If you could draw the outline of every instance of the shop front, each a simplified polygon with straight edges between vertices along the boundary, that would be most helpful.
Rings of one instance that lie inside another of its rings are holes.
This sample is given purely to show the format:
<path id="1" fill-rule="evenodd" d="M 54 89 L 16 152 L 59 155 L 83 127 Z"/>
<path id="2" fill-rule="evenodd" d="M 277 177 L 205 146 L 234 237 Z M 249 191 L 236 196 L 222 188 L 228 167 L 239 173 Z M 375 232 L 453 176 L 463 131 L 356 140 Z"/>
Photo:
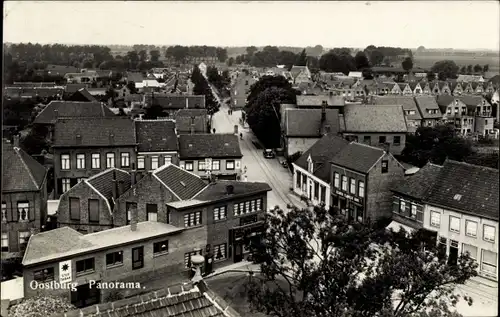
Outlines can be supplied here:
<path id="1" fill-rule="evenodd" d="M 260 243 L 261 238 L 264 231 L 264 221 L 258 220 L 257 215 L 246 217 L 240 219 L 240 226 L 235 227 L 229 231 L 229 249 L 233 251 L 233 262 L 236 263 L 241 261 L 249 254 L 251 249 L 251 245 L 255 244 Z"/>

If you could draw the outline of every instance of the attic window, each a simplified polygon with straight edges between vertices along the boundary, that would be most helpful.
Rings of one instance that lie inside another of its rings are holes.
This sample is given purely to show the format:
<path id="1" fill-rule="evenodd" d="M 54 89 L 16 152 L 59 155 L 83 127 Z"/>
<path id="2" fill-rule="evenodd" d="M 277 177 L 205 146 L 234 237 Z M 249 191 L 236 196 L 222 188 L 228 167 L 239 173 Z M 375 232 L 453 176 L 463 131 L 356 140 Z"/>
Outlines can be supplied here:
<path id="1" fill-rule="evenodd" d="M 462 196 L 461 194 L 457 194 L 454 196 L 454 200 L 459 201 L 461 201 L 459 200 L 463 197 Z"/>
<path id="2" fill-rule="evenodd" d="M 229 146 L 229 144 L 227 143 L 223 144 L 226 146 Z"/>
<path id="3" fill-rule="evenodd" d="M 182 181 L 180 181 L 180 184 L 184 187 L 186 187 L 186 184 Z"/>
<path id="4" fill-rule="evenodd" d="M 190 144 L 187 146 L 191 147 L 194 145 Z"/>

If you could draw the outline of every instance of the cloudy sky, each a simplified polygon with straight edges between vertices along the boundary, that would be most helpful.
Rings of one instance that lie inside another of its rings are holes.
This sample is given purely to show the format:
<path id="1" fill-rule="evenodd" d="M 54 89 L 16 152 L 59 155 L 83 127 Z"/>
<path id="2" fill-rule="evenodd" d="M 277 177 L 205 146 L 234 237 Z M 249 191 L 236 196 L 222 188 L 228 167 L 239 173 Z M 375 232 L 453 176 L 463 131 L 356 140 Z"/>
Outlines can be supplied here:
<path id="1" fill-rule="evenodd" d="M 5 1 L 4 6 L 4 42 L 26 42 L 80 44 L 131 44 L 242 46 L 256 45 L 311 46 L 318 44 L 328 47 L 365 47 L 369 45 L 415 48 L 422 45 L 428 48 L 484 48 L 498 51 L 500 35 L 499 15 L 500 9 L 498 1 L 473 1 L 351 2 L 318 2 L 306 1 L 284 2 L 252 1 L 230 2 L 122 2 L 88 1 L 82 2 L 46 1 Z"/>

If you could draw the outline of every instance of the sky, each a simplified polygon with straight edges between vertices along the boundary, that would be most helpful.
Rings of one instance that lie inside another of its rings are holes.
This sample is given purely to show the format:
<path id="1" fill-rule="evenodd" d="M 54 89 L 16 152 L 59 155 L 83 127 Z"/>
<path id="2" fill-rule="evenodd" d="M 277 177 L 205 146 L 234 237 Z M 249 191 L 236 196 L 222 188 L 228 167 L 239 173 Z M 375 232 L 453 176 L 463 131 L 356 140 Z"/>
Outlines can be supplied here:
<path id="1" fill-rule="evenodd" d="M 348 47 L 363 48 L 369 45 L 415 48 L 421 45 L 428 48 L 483 49 L 500 50 L 500 4 L 496 1 L 437 1 L 365 2 L 305 1 L 283 2 L 262 1 L 220 2 L 196 1 L 191 2 L 105 1 L 4 1 L 4 42 L 28 42 L 46 44 L 99 44 L 104 45 L 121 44 L 125 45 L 142 44 L 167 45 L 261 46 L 269 45 L 306 47 L 319 44 L 325 47 Z"/>

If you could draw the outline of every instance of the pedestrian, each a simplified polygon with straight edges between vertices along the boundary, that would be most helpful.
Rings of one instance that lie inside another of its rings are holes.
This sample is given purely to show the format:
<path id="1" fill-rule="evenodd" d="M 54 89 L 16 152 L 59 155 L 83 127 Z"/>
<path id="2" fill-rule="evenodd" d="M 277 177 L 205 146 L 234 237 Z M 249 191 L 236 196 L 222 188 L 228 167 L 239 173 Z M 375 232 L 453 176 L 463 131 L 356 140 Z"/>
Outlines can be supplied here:
<path id="1" fill-rule="evenodd" d="M 214 127 L 213 129 L 213 133 L 215 134 L 216 133 L 216 129 Z"/>

